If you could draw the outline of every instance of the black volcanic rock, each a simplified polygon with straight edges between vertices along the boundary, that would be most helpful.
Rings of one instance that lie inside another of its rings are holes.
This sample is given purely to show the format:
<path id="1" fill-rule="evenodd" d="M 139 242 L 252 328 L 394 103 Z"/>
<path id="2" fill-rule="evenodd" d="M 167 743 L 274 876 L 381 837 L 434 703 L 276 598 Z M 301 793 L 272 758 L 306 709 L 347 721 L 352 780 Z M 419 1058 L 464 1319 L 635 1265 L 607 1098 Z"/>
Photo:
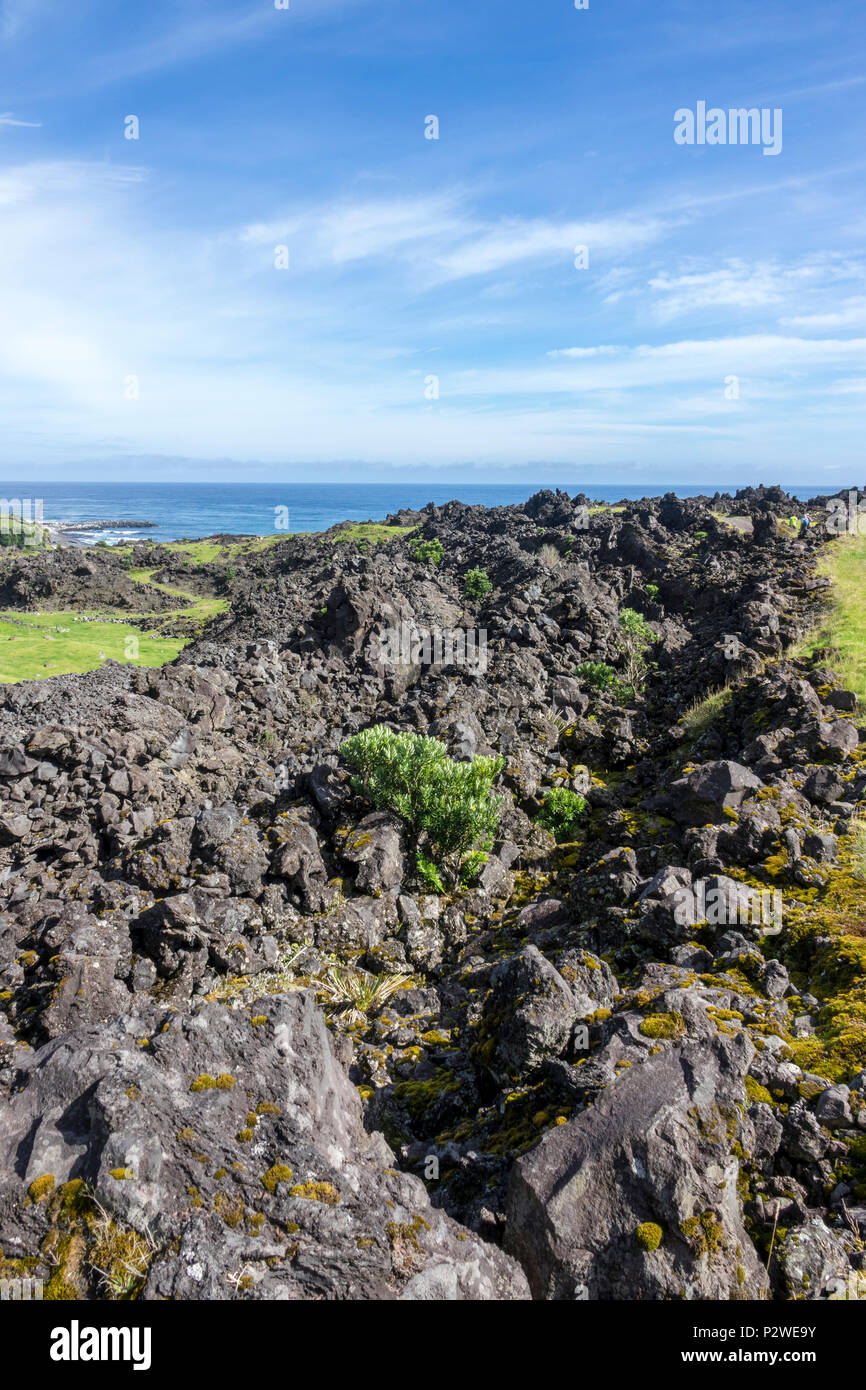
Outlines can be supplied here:
<path id="1" fill-rule="evenodd" d="M 230 601 L 173 662 L 157 670 L 110 662 L 96 672 L 2 686 L 0 699 L 0 1278 L 22 1258 L 62 1297 L 106 1297 L 94 1232 L 104 1218 L 138 1252 L 128 1291 L 146 1299 L 483 1298 L 639 1298 L 819 1297 L 863 1256 L 846 1212 L 857 1211 L 866 1110 L 858 1024 L 833 994 L 855 997 L 856 947 L 838 955 L 826 919 L 857 921 L 848 829 L 866 789 L 856 699 L 828 669 L 788 655 L 820 613 L 822 530 L 801 545 L 774 524 L 801 504 L 776 488 L 698 498 L 646 498 L 609 510 L 549 489 L 514 507 L 430 506 L 388 518 L 417 532 L 366 545 L 345 527 L 197 564 L 183 552 L 137 543 L 132 560 L 172 587 Z M 371 804 L 339 754 L 346 737 L 374 724 L 441 739 L 452 758 L 501 757 L 499 827 L 473 877 L 439 892 L 425 839 L 393 813 Z M 134 583 L 118 556 L 98 549 L 1 557 L 5 606 L 165 612 L 165 593 Z M 642 660 L 628 673 L 624 609 L 641 615 Z M 546 815 L 564 790 L 586 803 L 567 826 Z M 466 574 L 480 567 L 491 580 L 486 598 L 466 598 Z M 416 560 L 412 539 L 439 539 L 441 562 Z M 483 636 L 483 660 L 466 660 L 466 633 Z M 781 896 L 781 929 L 760 914 Z M 782 1229 L 765 1276 L 774 1216 Z M 841 1055 L 826 1042 L 845 1019 Z"/>

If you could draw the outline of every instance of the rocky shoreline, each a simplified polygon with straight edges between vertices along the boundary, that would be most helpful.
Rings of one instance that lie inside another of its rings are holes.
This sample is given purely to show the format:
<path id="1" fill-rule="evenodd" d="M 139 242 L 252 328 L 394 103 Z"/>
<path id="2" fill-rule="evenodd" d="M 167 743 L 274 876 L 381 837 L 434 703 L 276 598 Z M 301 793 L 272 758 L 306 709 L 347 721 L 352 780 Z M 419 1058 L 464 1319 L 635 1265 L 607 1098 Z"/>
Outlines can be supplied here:
<path id="1" fill-rule="evenodd" d="M 90 538 L 93 533 L 104 531 L 134 531 L 158 529 L 158 523 L 147 521 L 117 520 L 102 520 L 83 522 L 63 522 L 51 520 L 42 523 L 52 545 L 71 546 L 77 548 L 88 548 L 92 543 Z"/>
<path id="2" fill-rule="evenodd" d="M 328 533 L 199 568 L 148 540 L 135 544 L 131 562 L 166 587 L 211 582 L 231 603 L 172 664 L 155 670 L 110 662 L 97 672 L 3 686 L 0 705 L 0 1277 L 42 1277 L 50 1298 L 731 1300 L 828 1298 L 866 1274 L 866 914 L 854 849 L 859 805 L 866 797 L 866 729 L 855 699 L 826 664 L 789 655 L 816 620 L 827 590 L 815 560 L 834 543 L 813 500 L 814 531 L 802 541 L 777 523 L 803 504 L 776 488 L 682 501 L 673 495 L 601 509 L 561 492 L 540 492 L 521 507 L 432 506 L 386 519 L 396 535 L 381 546 Z M 374 725 L 442 741 L 452 760 L 498 759 L 499 826 L 482 862 L 457 883 L 434 882 L 407 818 L 372 803 L 345 756 L 346 740 Z M 118 556 L 91 550 L 84 576 L 70 556 L 15 557 L 3 602 L 24 609 L 113 594 L 121 608 L 137 601 Z M 425 634 L 485 630 L 486 665 L 423 658 Z M 584 805 L 567 836 L 551 821 L 552 793 L 572 792 Z M 382 636 L 398 630 L 413 637 L 383 662 Z M 368 992 L 347 1007 L 347 978 Z M 777 893 L 782 912 L 755 909 Z"/>

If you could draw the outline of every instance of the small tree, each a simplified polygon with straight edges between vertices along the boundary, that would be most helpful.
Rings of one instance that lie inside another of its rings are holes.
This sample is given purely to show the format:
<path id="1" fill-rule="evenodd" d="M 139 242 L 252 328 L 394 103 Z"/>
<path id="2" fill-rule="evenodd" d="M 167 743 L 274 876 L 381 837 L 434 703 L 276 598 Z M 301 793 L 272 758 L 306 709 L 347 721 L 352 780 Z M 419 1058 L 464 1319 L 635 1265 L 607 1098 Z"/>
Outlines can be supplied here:
<path id="1" fill-rule="evenodd" d="M 469 762 L 456 762 L 449 757 L 445 745 L 436 739 L 408 733 L 397 733 L 380 724 L 351 737 L 341 745 L 340 754 L 357 773 L 352 786 L 376 807 L 396 812 L 430 847 L 436 866 L 446 870 L 456 885 L 464 872 L 474 872 L 484 860 L 498 826 L 502 799 L 490 795 L 493 782 L 504 766 L 504 759 L 476 757 Z M 424 875 L 432 881 L 429 868 Z"/>
<path id="2" fill-rule="evenodd" d="M 480 602 L 493 590 L 493 585 L 484 568 L 477 567 L 468 570 L 464 578 L 464 598 L 472 602 Z"/>
<path id="3" fill-rule="evenodd" d="M 636 693 L 641 689 L 645 679 L 647 667 L 644 652 L 656 639 L 656 634 L 640 613 L 627 607 L 620 610 L 619 617 L 619 643 L 623 658 L 623 681 L 624 693 Z"/>

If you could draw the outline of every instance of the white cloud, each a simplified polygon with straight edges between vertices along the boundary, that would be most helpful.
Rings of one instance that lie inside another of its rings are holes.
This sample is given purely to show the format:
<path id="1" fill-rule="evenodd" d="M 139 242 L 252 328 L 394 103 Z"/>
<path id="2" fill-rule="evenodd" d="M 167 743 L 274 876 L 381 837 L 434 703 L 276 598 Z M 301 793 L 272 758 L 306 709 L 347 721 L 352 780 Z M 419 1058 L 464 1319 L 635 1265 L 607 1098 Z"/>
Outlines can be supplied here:
<path id="1" fill-rule="evenodd" d="M 575 347 L 564 349 L 556 349 L 549 351 L 547 355 L 551 357 L 584 358 L 614 354 L 624 349 L 611 345 L 600 345 L 587 347 Z"/>
<path id="2" fill-rule="evenodd" d="M 767 266 L 750 268 L 740 261 L 728 261 L 725 267 L 707 272 L 675 275 L 661 274 L 650 279 L 649 288 L 662 297 L 654 306 L 654 311 L 659 320 L 669 320 L 712 306 L 747 308 L 775 303 L 784 297 L 777 273 Z"/>
<path id="3" fill-rule="evenodd" d="M 257 246 L 273 246 L 294 237 L 298 255 L 308 264 L 344 265 L 356 261 L 388 257 L 398 252 L 405 259 L 416 259 L 426 242 L 428 251 L 442 239 L 465 235 L 471 225 L 459 211 L 457 199 L 449 194 L 360 201 L 341 200 L 301 210 L 293 210 L 274 220 L 244 226 L 237 235 L 241 243 Z"/>
<path id="4" fill-rule="evenodd" d="M 659 467 L 690 467 L 697 441 L 707 462 L 743 455 L 786 463 L 803 444 L 802 419 L 833 402 L 845 429 L 856 394 L 822 391 L 822 382 L 853 380 L 866 344 L 861 340 L 762 334 L 684 338 L 629 348 L 622 339 L 554 348 L 522 346 L 523 317 L 510 321 L 503 359 L 501 321 L 485 312 L 505 256 L 518 292 L 538 283 L 542 265 L 570 265 L 576 223 L 502 221 L 480 215 L 465 192 L 323 202 L 203 235 L 162 217 L 160 181 L 140 168 L 103 163 L 31 162 L 8 168 L 0 177 L 5 252 L 0 262 L 0 412 L 5 420 L 2 456 L 9 466 L 44 450 L 58 457 L 157 454 L 309 462 L 362 458 L 437 466 L 465 459 L 506 467 L 539 458 L 589 464 L 605 457 L 656 459 Z M 609 247 L 630 245 L 630 220 L 589 224 L 607 229 Z M 292 248 L 292 270 L 276 271 L 271 248 L 286 239 Z M 743 393 L 735 408 L 723 400 L 724 377 L 739 374 Z M 441 394 L 435 405 L 424 397 L 424 378 L 431 370 L 440 376 Z M 124 377 L 139 376 L 139 400 L 124 399 Z M 845 433 L 834 444 L 841 462 L 847 460 Z M 465 284 L 486 267 L 490 283 Z"/>
<path id="5" fill-rule="evenodd" d="M 836 395 L 866 395 L 866 377 L 854 378 L 840 379 L 828 388 L 829 392 Z"/>
<path id="6" fill-rule="evenodd" d="M 548 355 L 564 360 L 561 365 L 543 368 L 470 370 L 460 373 L 453 386 L 457 392 L 475 395 L 544 395 L 552 393 L 585 394 L 649 388 L 670 389 L 682 383 L 716 381 L 721 389 L 727 375 L 737 375 L 744 387 L 750 379 L 788 384 L 788 394 L 799 389 L 797 383 L 810 375 L 850 360 L 859 361 L 866 352 L 866 339 L 809 339 L 767 334 L 704 340 L 688 339 L 656 345 L 623 346 L 594 353 L 589 348 L 559 349 Z"/>
<path id="7" fill-rule="evenodd" d="M 585 223 L 536 219 L 504 219 L 489 221 L 467 211 L 465 194 L 447 193 L 375 200 L 341 201 L 303 210 L 291 209 L 278 218 L 245 226 L 237 234 L 241 242 L 254 245 L 275 245 L 294 235 L 300 257 L 308 264 L 330 263 L 336 266 L 377 258 L 398 259 L 415 271 L 417 278 L 429 286 L 497 273 L 524 264 L 557 264 L 570 271 L 576 246 L 588 246 L 591 257 L 625 255 L 662 236 L 663 226 L 659 220 L 625 217 Z"/>
<path id="8" fill-rule="evenodd" d="M 27 121 L 15 118 L 12 112 L 0 114 L 0 126 L 8 127 L 41 128 L 41 122 L 35 122 Z"/>
<path id="9" fill-rule="evenodd" d="M 658 219 L 626 217 L 584 222 L 560 222 L 544 219 L 505 219 L 445 254 L 438 256 L 436 262 L 441 280 L 448 280 L 495 272 L 523 261 L 557 261 L 570 268 L 576 246 L 587 246 L 591 262 L 594 254 L 607 255 L 626 254 L 648 244 L 662 235 L 665 225 Z"/>
<path id="10" fill-rule="evenodd" d="M 45 8 L 46 0 L 0 0 L 0 40 L 7 42 L 15 38 L 22 32 L 27 29 Z"/>
<path id="11" fill-rule="evenodd" d="M 822 312 L 780 319 L 783 326 L 801 329 L 812 329 L 820 331 L 832 331 L 842 328 L 855 328 L 866 327 L 866 296 L 858 296 L 845 299 L 838 309 Z"/>
<path id="12" fill-rule="evenodd" d="M 293 0 L 289 11 L 277 11 L 271 0 L 253 0 L 242 7 L 234 0 L 227 0 L 220 6 L 209 0 L 201 17 L 186 18 L 160 27 L 151 39 L 143 37 L 127 48 L 99 55 L 83 73 L 82 79 L 88 87 L 100 87 L 134 76 L 166 70 L 250 42 L 279 40 L 281 25 L 320 24 L 348 9 L 370 3 L 370 0 Z"/>

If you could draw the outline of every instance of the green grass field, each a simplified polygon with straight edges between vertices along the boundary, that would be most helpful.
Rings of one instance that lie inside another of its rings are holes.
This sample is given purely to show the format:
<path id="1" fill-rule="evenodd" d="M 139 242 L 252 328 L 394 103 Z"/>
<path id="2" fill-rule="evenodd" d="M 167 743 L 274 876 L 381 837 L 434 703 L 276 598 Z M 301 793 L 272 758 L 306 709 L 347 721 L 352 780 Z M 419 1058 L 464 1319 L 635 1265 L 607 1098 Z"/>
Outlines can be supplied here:
<path id="1" fill-rule="evenodd" d="M 378 544 L 383 543 L 409 535 L 417 528 L 412 526 L 400 526 L 396 525 L 388 526 L 382 523 L 358 523 L 347 528 L 331 538 L 333 543 L 342 543 L 351 541 Z"/>
<path id="2" fill-rule="evenodd" d="M 290 543 L 294 538 L 314 534 L 309 532 L 294 532 L 288 534 L 278 533 L 250 540 L 220 544 L 210 540 L 190 541 L 156 542 L 160 549 L 181 557 L 187 564 L 200 568 L 213 563 L 229 563 L 239 557 L 259 554 Z M 382 523 L 357 523 L 330 538 L 332 543 L 366 541 L 370 543 L 383 543 L 410 534 L 415 527 L 387 526 Z M 117 545 L 110 547 L 113 554 L 122 556 L 132 554 L 132 545 Z M 144 571 L 131 571 L 134 577 L 141 575 Z"/>
<path id="3" fill-rule="evenodd" d="M 108 659 L 139 666 L 161 666 L 174 659 L 187 644 L 189 637 L 170 636 L 161 630 L 178 618 L 191 619 L 200 627 L 229 606 L 226 599 L 196 596 L 176 587 L 152 581 L 153 570 L 135 569 L 128 572 L 134 581 L 148 584 L 180 600 L 175 608 L 159 613 L 155 630 L 146 631 L 135 621 L 152 615 L 132 614 L 124 621 L 107 621 L 105 614 L 69 612 L 30 613 L 26 612 L 0 612 L 0 684 L 98 669 Z"/>
<path id="4" fill-rule="evenodd" d="M 179 598 L 184 601 L 180 606 L 160 614 L 161 619 L 169 620 L 178 617 L 191 617 L 203 622 L 226 610 L 229 605 L 227 599 L 200 597 L 187 592 L 177 587 L 155 581 L 152 577 L 155 569 L 135 568 L 128 571 L 130 578 L 139 583 L 145 583 L 168 595 Z"/>
<path id="5" fill-rule="evenodd" d="M 828 546 L 819 562 L 818 572 L 833 581 L 832 599 L 824 618 L 806 640 L 795 648 L 793 654 L 800 657 L 809 655 L 817 648 L 829 648 L 832 654 L 831 664 L 841 677 L 845 686 L 856 693 L 861 704 L 866 704 L 866 535 L 840 537 Z"/>
<path id="6" fill-rule="evenodd" d="M 0 683 L 44 678 L 61 674 L 81 673 L 98 668 L 108 659 L 141 666 L 159 666 L 175 658 L 185 644 L 185 640 L 146 633 L 131 622 L 79 621 L 83 615 L 71 612 L 0 614 Z M 128 644 L 132 638 L 137 640 L 138 656 L 128 655 L 137 648 Z"/>
<path id="7" fill-rule="evenodd" d="M 294 536 L 308 534 L 299 532 L 288 534 L 279 533 L 250 540 L 219 544 L 210 540 L 190 541 L 156 542 L 160 549 L 181 557 L 186 563 L 199 568 L 215 562 L 229 562 L 239 556 L 265 552 L 277 546 L 289 543 Z M 132 545 L 117 545 L 111 547 L 111 553 L 122 556 L 132 554 Z"/>

